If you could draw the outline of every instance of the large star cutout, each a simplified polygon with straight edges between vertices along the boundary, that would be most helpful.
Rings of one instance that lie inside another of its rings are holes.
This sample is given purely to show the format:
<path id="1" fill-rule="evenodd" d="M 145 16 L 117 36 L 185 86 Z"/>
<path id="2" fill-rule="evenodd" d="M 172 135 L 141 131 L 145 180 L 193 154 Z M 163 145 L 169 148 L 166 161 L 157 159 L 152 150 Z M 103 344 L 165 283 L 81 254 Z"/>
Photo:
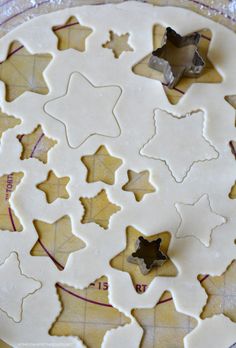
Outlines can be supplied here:
<path id="1" fill-rule="evenodd" d="M 162 266 L 167 259 L 167 257 L 160 249 L 161 244 L 163 239 L 159 238 L 155 240 L 151 241 L 150 241 L 140 236 L 136 242 L 136 251 L 131 254 L 128 258 L 128 261 L 139 265 L 141 271 L 144 275 L 147 274 L 151 271 L 154 266 Z"/>
<path id="2" fill-rule="evenodd" d="M 196 112 L 179 117 L 173 115 L 163 110 L 157 110 L 155 114 L 155 133 L 140 150 L 141 155 L 142 155 L 155 159 L 164 161 L 173 176 L 177 182 L 182 182 L 185 178 L 193 165 L 197 162 L 215 159 L 218 157 L 218 153 L 211 143 L 206 139 L 203 133 L 204 119 L 204 115 L 202 111 Z"/>
<path id="3" fill-rule="evenodd" d="M 212 209 L 210 203 L 209 197 L 206 194 L 201 197 L 196 202 L 192 204 L 180 203 L 176 203 L 175 206 L 179 215 L 180 215 L 181 221 L 176 234 L 177 237 L 187 237 L 192 236 L 196 238 L 200 241 L 207 247 L 209 247 L 210 243 L 211 234 L 215 228 L 225 223 L 226 219 L 220 215 L 216 214 Z"/>
<path id="4" fill-rule="evenodd" d="M 23 303 L 26 298 L 34 293 L 41 288 L 41 283 L 23 274 L 20 267 L 20 263 L 17 255 L 14 251 L 5 261 L 4 263 L 0 265 L 0 285 L 1 283 L 0 292 L 0 309 L 8 315 L 12 319 L 16 322 L 20 322 L 22 320 L 23 308 Z"/>
<path id="5" fill-rule="evenodd" d="M 107 194 L 105 190 L 101 190 L 96 196 L 91 198 L 81 197 L 80 200 L 84 208 L 84 214 L 81 221 L 83 223 L 95 223 L 105 229 L 108 229 L 109 225 L 109 221 L 112 215 L 118 212 L 121 208 L 117 205 L 109 201 Z"/>
<path id="6" fill-rule="evenodd" d="M 63 217 L 56 221 L 52 223 L 48 223 L 44 221 L 34 220 L 34 226 L 37 232 L 39 238 L 30 253 L 34 256 L 48 256 L 54 263 L 59 270 L 63 270 L 65 266 L 70 253 L 81 249 L 85 247 L 85 243 L 80 239 L 72 233 L 71 219 L 67 216 L 63 216 Z"/>
<path id="7" fill-rule="evenodd" d="M 43 72 L 51 61 L 52 56 L 48 54 L 33 54 L 29 53 L 25 47 L 21 43 L 17 41 L 13 41 L 10 45 L 7 57 L 3 62 L 0 62 L 0 80 L 5 83 L 6 91 L 6 100 L 10 102 L 14 100 L 25 92 L 28 91 L 44 95 L 48 93 L 48 88 L 46 83 L 44 79 Z"/>
<path id="8" fill-rule="evenodd" d="M 121 92 L 120 88 L 115 86 L 95 86 L 86 78 L 78 72 L 75 72 L 71 75 L 65 95 L 48 102 L 45 107 L 46 112 L 53 117 L 61 122 L 65 125 L 67 138 L 69 145 L 73 148 L 77 148 L 91 136 L 98 135 L 112 137 L 116 137 L 120 135 L 120 127 L 113 111 L 116 104 L 120 96 Z"/>
<path id="9" fill-rule="evenodd" d="M 150 183 L 149 178 L 149 171 L 147 170 L 139 172 L 136 172 L 132 170 L 128 170 L 128 182 L 121 188 L 125 191 L 133 192 L 133 193 L 135 197 L 136 201 L 140 202 L 143 198 L 145 194 L 149 194 L 150 193 L 155 192 L 155 190 L 154 186 Z"/>
<path id="10" fill-rule="evenodd" d="M 101 181 L 109 185 L 113 185 L 115 181 L 115 173 L 118 168 L 122 165 L 122 160 L 116 157 L 111 156 L 111 155 L 108 151 L 104 145 L 101 145 L 98 149 L 94 154 L 90 155 L 83 156 L 81 160 L 82 160 L 88 171 L 87 176 L 87 182 L 91 183 Z"/>
<path id="11" fill-rule="evenodd" d="M 211 41 L 211 34 L 210 30 L 205 29 L 198 31 L 201 35 L 198 47 L 199 52 L 201 56 L 205 62 L 205 66 L 200 76 L 194 77 L 185 77 L 179 81 L 176 87 L 169 89 L 165 81 L 163 73 L 153 69 L 149 66 L 149 62 L 153 52 L 151 52 L 143 58 L 132 67 L 132 71 L 137 75 L 156 80 L 159 80 L 162 84 L 168 99 L 172 104 L 178 103 L 180 99 L 187 91 L 190 86 L 194 83 L 220 83 L 222 80 L 222 78 L 208 57 L 208 53 L 209 45 Z M 153 29 L 153 51 L 162 46 L 163 38 L 166 28 L 160 25 L 155 25 Z"/>
<path id="12" fill-rule="evenodd" d="M 38 184 L 37 187 L 39 189 L 45 193 L 47 200 L 48 204 L 54 202 L 57 198 L 65 199 L 69 198 L 69 195 L 66 189 L 66 187 L 69 181 L 70 181 L 69 177 L 57 177 L 57 175 L 51 170 L 48 174 L 48 176 L 46 180 Z"/>

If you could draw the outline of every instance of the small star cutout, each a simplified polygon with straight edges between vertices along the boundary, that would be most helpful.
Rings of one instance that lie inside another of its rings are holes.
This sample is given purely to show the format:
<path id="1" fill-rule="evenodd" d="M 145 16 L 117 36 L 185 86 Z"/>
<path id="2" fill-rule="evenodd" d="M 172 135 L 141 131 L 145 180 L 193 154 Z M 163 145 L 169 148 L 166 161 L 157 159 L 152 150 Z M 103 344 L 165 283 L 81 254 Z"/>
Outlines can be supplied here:
<path id="1" fill-rule="evenodd" d="M 59 270 L 63 270 L 65 266 L 70 253 L 81 249 L 85 247 L 85 243 L 72 233 L 71 221 L 69 216 L 65 216 L 52 223 L 47 223 L 43 221 L 38 220 L 34 220 L 34 226 L 37 232 L 39 238 L 34 246 L 31 251 L 31 255 L 36 256 L 48 256 L 54 263 Z"/>
<path id="2" fill-rule="evenodd" d="M 22 146 L 23 149 L 21 154 L 21 158 L 22 160 L 26 159 L 35 158 L 44 163 L 44 164 L 47 163 L 48 157 L 48 151 L 58 142 L 54 140 L 47 137 L 44 133 L 40 124 L 31 133 L 27 134 L 18 135 L 17 137 Z"/>
<path id="3" fill-rule="evenodd" d="M 78 344 L 79 346 L 88 347 L 102 347 L 104 337 L 107 331 L 124 325 L 130 323 L 130 319 L 120 312 L 109 303 L 108 292 L 109 283 L 106 277 L 102 277 L 88 287 L 83 290 L 77 289 L 67 285 L 59 283 L 56 284 L 56 289 L 61 305 L 62 310 L 55 320 L 48 333 L 53 336 L 71 336 L 78 337 L 83 341 L 84 345 Z"/>
<path id="4" fill-rule="evenodd" d="M 91 33 L 92 33 L 92 29 L 88 27 L 80 25 L 76 17 L 72 16 L 64 23 L 66 24 L 55 26 L 53 27 L 53 31 L 57 37 L 58 39 L 58 49 L 61 50 L 65 50 L 71 48 L 75 49 L 81 52 L 84 52 L 86 48 L 86 40 Z"/>
<path id="5" fill-rule="evenodd" d="M 65 125 L 67 139 L 69 144 L 72 148 L 76 148 L 86 141 L 90 136 L 99 135 L 111 137 L 116 137 L 120 135 L 120 128 L 113 112 L 113 110 L 120 96 L 121 92 L 120 88 L 116 86 L 95 86 L 86 78 L 76 71 L 71 76 L 66 91 L 64 95 L 47 103 L 45 107 L 46 112 L 54 118 L 61 122 Z"/>
<path id="6" fill-rule="evenodd" d="M 118 35 L 112 31 L 109 32 L 110 37 L 109 41 L 102 45 L 103 48 L 107 48 L 112 50 L 113 53 L 115 58 L 118 59 L 123 52 L 126 52 L 133 51 L 133 49 L 128 43 L 129 38 L 129 34 L 128 33 L 120 35 Z"/>
<path id="7" fill-rule="evenodd" d="M 128 182 L 121 188 L 125 191 L 133 192 L 133 193 L 135 197 L 136 201 L 140 202 L 143 198 L 145 194 L 148 194 L 156 191 L 155 190 L 154 186 L 149 182 L 149 171 L 145 170 L 140 172 L 139 173 L 129 169 L 128 174 Z"/>
<path id="8" fill-rule="evenodd" d="M 80 200 L 83 206 L 85 211 L 83 217 L 81 221 L 83 224 L 92 222 L 97 224 L 103 228 L 108 230 L 109 222 L 109 221 L 112 215 L 118 212 L 121 208 L 118 206 L 110 202 L 107 196 L 107 194 L 105 190 L 101 190 L 95 197 L 89 198 L 81 197 Z"/>
<path id="9" fill-rule="evenodd" d="M 69 177 L 57 177 L 55 173 L 51 170 L 48 174 L 48 176 L 46 180 L 41 183 L 37 185 L 37 188 L 41 190 L 45 193 L 48 203 L 50 203 L 54 202 L 57 198 L 65 199 L 69 198 L 69 195 L 66 189 L 66 187 L 69 181 L 70 181 Z"/>
<path id="10" fill-rule="evenodd" d="M 148 240 L 140 236 L 136 242 L 136 251 L 129 256 L 128 259 L 129 262 L 139 265 L 141 272 L 145 275 L 149 273 L 154 266 L 162 266 L 165 262 L 167 260 L 167 256 L 160 250 L 161 242 L 162 244 L 162 239 L 160 238 L 157 239 L 152 241 L 148 241 Z"/>
<path id="11" fill-rule="evenodd" d="M 43 76 L 43 72 L 46 68 L 52 59 L 51 55 L 47 54 L 34 54 L 29 53 L 26 49 L 20 42 L 15 41 L 11 43 L 9 48 L 8 55 L 5 61 L 0 62 L 0 79 L 5 83 L 6 89 L 6 99 L 9 103 L 14 100 L 25 92 L 28 91 L 44 95 L 48 93 L 48 88 L 45 81 Z"/>
<path id="12" fill-rule="evenodd" d="M 0 288 L 0 309 L 8 315 L 12 319 L 16 322 L 20 322 L 22 319 L 23 307 L 23 303 L 28 296 L 34 294 L 37 290 L 41 288 L 41 283 L 23 274 L 20 267 L 20 263 L 17 255 L 14 251 L 5 261 L 4 263 L 0 265 L 0 282 L 2 285 Z"/>
<path id="13" fill-rule="evenodd" d="M 205 194 L 201 197 L 193 204 L 180 203 L 176 203 L 175 206 L 179 215 L 181 219 L 181 222 L 177 231 L 176 236 L 181 238 L 189 236 L 188 237 L 192 236 L 196 238 L 201 242 L 207 247 L 209 247 L 210 243 L 211 234 L 215 228 L 225 223 L 226 223 L 226 219 L 213 211 L 210 205 L 210 201 L 208 195 Z"/>
<path id="14" fill-rule="evenodd" d="M 7 130 L 11 128 L 13 128 L 21 123 L 20 119 L 18 119 L 12 116 L 9 116 L 3 113 L 0 108 L 0 138 L 2 137 L 3 133 Z"/>
<path id="15" fill-rule="evenodd" d="M 234 184 L 231 188 L 231 190 L 229 194 L 229 198 L 232 199 L 236 199 L 236 180 Z"/>
<path id="16" fill-rule="evenodd" d="M 222 77 L 216 69 L 208 57 L 208 52 L 212 34 L 210 30 L 206 29 L 202 30 L 198 31 L 201 35 L 198 47 L 199 52 L 201 56 L 205 62 L 205 66 L 201 74 L 197 76 L 187 77 L 182 78 L 179 82 L 176 87 L 170 89 L 165 81 L 163 73 L 152 68 L 149 65 L 150 58 L 152 57 L 152 52 L 146 56 L 138 62 L 132 67 L 132 71 L 137 75 L 156 80 L 159 80 L 162 84 L 167 97 L 171 104 L 177 104 L 182 97 L 187 91 L 190 86 L 194 83 L 218 83 L 222 82 Z M 160 25 L 155 25 L 153 29 L 153 51 L 162 46 L 163 38 L 166 28 Z"/>
<path id="17" fill-rule="evenodd" d="M 157 110 L 155 114 L 155 133 L 140 150 L 141 155 L 162 161 L 166 164 L 172 175 L 177 182 L 182 182 L 186 177 L 192 166 L 198 162 L 202 162 L 218 158 L 218 153 L 212 144 L 205 137 L 203 131 L 204 119 L 204 115 L 202 111 L 199 111 L 179 117 L 173 115 L 161 110 Z"/>
<path id="18" fill-rule="evenodd" d="M 118 168 L 122 165 L 122 160 L 116 157 L 111 156 L 106 147 L 102 145 L 98 149 L 93 155 L 82 156 L 82 160 L 88 171 L 87 178 L 87 182 L 91 183 L 101 181 L 109 185 L 113 185 L 115 181 L 115 173 Z"/>

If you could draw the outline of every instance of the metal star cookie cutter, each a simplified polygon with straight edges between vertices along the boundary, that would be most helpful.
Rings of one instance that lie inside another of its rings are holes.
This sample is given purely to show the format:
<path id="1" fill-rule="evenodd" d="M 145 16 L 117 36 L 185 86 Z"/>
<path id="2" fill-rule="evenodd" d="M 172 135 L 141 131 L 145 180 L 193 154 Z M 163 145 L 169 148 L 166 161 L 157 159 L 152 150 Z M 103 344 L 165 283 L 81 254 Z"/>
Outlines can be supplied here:
<path id="1" fill-rule="evenodd" d="M 128 262 L 138 265 L 143 275 L 147 274 L 151 271 L 154 266 L 158 266 L 159 267 L 161 266 L 167 261 L 168 257 L 160 250 L 160 246 L 162 242 L 161 238 L 155 239 L 157 240 L 149 241 L 143 237 L 139 237 L 136 241 L 135 246 L 135 252 L 133 253 L 127 258 Z"/>
<path id="2" fill-rule="evenodd" d="M 154 51 L 153 51 L 149 61 L 149 67 L 150 67 L 163 73 L 166 84 L 171 89 L 175 87 L 183 76 L 192 77 L 200 75 L 205 65 L 205 63 L 203 59 L 198 51 L 198 45 L 201 35 L 197 32 L 195 32 L 185 36 L 182 36 L 177 33 L 171 28 L 167 26 L 165 33 L 163 37 L 162 46 Z"/>

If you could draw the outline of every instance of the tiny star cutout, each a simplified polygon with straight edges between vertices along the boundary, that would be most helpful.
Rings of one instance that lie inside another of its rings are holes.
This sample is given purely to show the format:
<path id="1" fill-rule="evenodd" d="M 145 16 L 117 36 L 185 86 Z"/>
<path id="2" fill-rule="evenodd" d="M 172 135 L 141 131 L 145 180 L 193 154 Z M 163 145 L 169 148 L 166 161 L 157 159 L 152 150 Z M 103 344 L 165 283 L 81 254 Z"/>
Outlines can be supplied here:
<path id="1" fill-rule="evenodd" d="M 159 238 L 153 241 L 150 241 L 140 236 L 136 242 L 136 250 L 132 255 L 128 257 L 128 261 L 135 264 L 139 265 L 141 271 L 144 275 L 149 273 L 154 266 L 162 266 L 167 259 L 167 257 L 160 249 L 161 244 L 162 240 L 163 239 Z"/>
<path id="2" fill-rule="evenodd" d="M 203 132 L 204 120 L 204 116 L 202 111 L 200 111 L 180 117 L 178 117 L 161 110 L 157 110 L 155 114 L 155 133 L 140 150 L 141 155 L 151 158 L 164 161 L 176 181 L 181 182 L 185 179 L 188 173 L 196 162 L 203 162 L 207 160 L 217 159 L 218 153 L 211 143 L 206 139 Z"/>
<path id="3" fill-rule="evenodd" d="M 128 33 L 120 35 L 118 35 L 112 31 L 109 32 L 110 38 L 111 39 L 101 46 L 104 48 L 106 48 L 111 49 L 114 55 L 114 57 L 118 59 L 123 52 L 126 52 L 133 51 L 133 49 L 128 43 L 129 38 L 129 34 Z"/>
<path id="4" fill-rule="evenodd" d="M 41 288 L 41 283 L 23 274 L 20 268 L 20 263 L 17 255 L 14 251 L 5 261 L 4 263 L 0 265 L 0 281 L 1 285 L 0 290 L 0 309 L 8 315 L 12 319 L 16 322 L 20 322 L 22 319 L 23 307 L 23 303 L 26 298 L 34 293 Z"/>
<path id="5" fill-rule="evenodd" d="M 226 219 L 213 211 L 210 205 L 210 201 L 208 195 L 204 194 L 199 200 L 192 204 L 180 203 L 176 203 L 175 206 L 179 215 L 180 215 L 181 221 L 176 234 L 177 237 L 188 237 L 192 236 L 196 238 L 200 241 L 207 247 L 210 245 L 210 240 L 212 231 L 217 227 L 225 223 Z"/>
<path id="6" fill-rule="evenodd" d="M 62 25 L 54 26 L 53 29 L 54 34 L 57 36 L 58 40 L 58 49 L 61 50 L 65 50 L 71 48 L 75 49 L 81 52 L 84 52 L 86 48 L 86 40 L 91 33 L 92 33 L 92 29 L 88 27 L 80 25 L 76 17 L 72 16 Z"/>
<path id="7" fill-rule="evenodd" d="M 115 116 L 113 110 L 120 96 L 121 92 L 120 88 L 116 86 L 94 86 L 89 80 L 79 73 L 75 72 L 71 75 L 65 95 L 48 102 L 45 107 L 46 112 L 54 118 L 63 123 L 65 127 L 68 143 L 72 148 L 76 148 L 86 141 L 90 136 L 99 135 L 111 137 L 117 137 L 120 133 L 120 128 Z"/>
<path id="8" fill-rule="evenodd" d="M 48 157 L 48 151 L 58 142 L 48 137 L 44 134 L 44 133 L 40 124 L 31 133 L 18 135 L 17 137 L 22 146 L 22 150 L 21 157 L 22 160 L 33 158 L 35 158 L 44 163 L 44 164 L 47 163 Z"/>
<path id="9" fill-rule="evenodd" d="M 37 188 L 44 192 L 46 196 L 48 203 L 50 203 L 54 202 L 57 198 L 65 199 L 69 198 L 69 195 L 66 189 L 66 187 L 69 181 L 70 181 L 69 177 L 57 177 L 55 173 L 51 170 L 48 174 L 48 176 L 46 180 L 41 183 L 37 185 Z"/>
<path id="10" fill-rule="evenodd" d="M 109 222 L 109 221 L 112 215 L 118 212 L 121 208 L 118 206 L 109 201 L 105 190 L 101 190 L 95 197 L 89 198 L 81 197 L 80 200 L 83 206 L 85 211 L 82 219 L 81 222 L 85 224 L 86 223 L 90 223 L 92 222 L 97 224 L 103 228 L 108 230 Z"/>
<path id="11" fill-rule="evenodd" d="M 93 155 L 82 156 L 82 160 L 88 171 L 87 178 L 87 182 L 91 183 L 101 181 L 109 185 L 113 185 L 115 181 L 115 173 L 118 168 L 122 165 L 122 160 L 118 158 L 111 156 L 106 147 L 102 145 L 98 149 Z"/>
<path id="12" fill-rule="evenodd" d="M 149 181 L 149 171 L 145 170 L 140 172 L 139 173 L 129 169 L 128 174 L 128 182 L 121 188 L 125 191 L 133 192 L 133 193 L 135 197 L 136 201 L 140 202 L 143 199 L 144 195 L 150 193 L 155 192 L 155 188 L 154 187 Z"/>

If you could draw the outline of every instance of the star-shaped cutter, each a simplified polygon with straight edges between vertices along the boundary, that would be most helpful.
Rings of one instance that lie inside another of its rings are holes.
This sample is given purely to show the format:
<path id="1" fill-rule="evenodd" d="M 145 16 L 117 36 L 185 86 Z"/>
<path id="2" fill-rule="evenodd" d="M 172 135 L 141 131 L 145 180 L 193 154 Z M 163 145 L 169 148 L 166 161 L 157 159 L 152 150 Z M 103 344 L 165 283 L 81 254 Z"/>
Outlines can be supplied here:
<path id="1" fill-rule="evenodd" d="M 163 72 L 165 80 L 169 88 L 174 88 L 178 83 L 182 76 L 193 77 L 199 75 L 202 71 L 205 65 L 205 63 L 203 59 L 200 55 L 198 51 L 198 45 L 201 35 L 197 32 L 195 32 L 185 36 L 182 36 L 177 33 L 171 28 L 167 27 L 163 38 L 162 47 L 159 48 L 152 52 L 152 55 L 149 61 L 149 66 L 154 69 Z"/>
<path id="2" fill-rule="evenodd" d="M 161 238 L 151 241 L 149 241 L 143 237 L 139 237 L 136 242 L 136 246 L 135 244 L 136 249 L 134 253 L 133 253 L 128 257 L 128 261 L 131 263 L 137 264 L 140 268 L 141 272 L 145 275 L 149 273 L 154 266 L 161 266 L 166 262 L 168 258 L 167 257 L 160 249 L 161 244 L 162 240 Z"/>

